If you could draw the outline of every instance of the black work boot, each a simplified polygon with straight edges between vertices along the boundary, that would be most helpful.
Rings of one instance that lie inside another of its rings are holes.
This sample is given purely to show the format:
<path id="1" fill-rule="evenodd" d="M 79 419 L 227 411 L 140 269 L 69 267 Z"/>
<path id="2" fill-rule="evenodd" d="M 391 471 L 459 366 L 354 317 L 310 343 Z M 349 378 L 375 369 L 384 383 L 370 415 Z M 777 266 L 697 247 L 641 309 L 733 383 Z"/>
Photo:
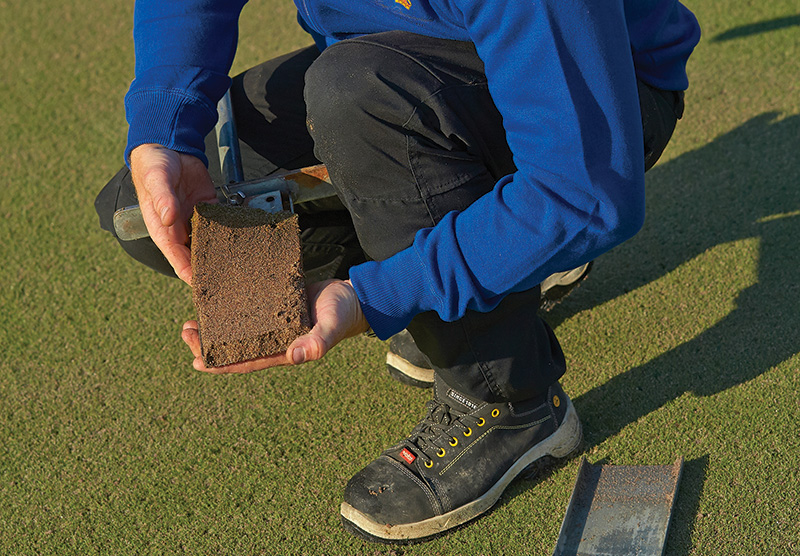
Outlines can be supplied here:
<path id="1" fill-rule="evenodd" d="M 410 334 L 406 329 L 390 338 L 386 361 L 387 370 L 392 377 L 403 383 L 422 388 L 428 388 L 433 385 L 434 377 L 434 371 L 427 357 L 419 350 Z M 591 262 L 580 267 L 564 272 L 557 273 L 550 276 L 541 284 L 541 294 L 540 309 L 549 311 L 581 283 L 587 276 L 592 266 Z"/>
<path id="2" fill-rule="evenodd" d="M 403 330 L 390 338 L 386 361 L 387 370 L 392 377 L 401 382 L 420 388 L 429 388 L 433 386 L 434 378 L 434 371 L 428 358 L 419 349 L 410 333 L 406 330 Z"/>
<path id="3" fill-rule="evenodd" d="M 432 538 L 482 515 L 494 505 L 510 482 L 532 464 L 545 457 L 564 458 L 578 450 L 582 439 L 581 424 L 570 400 L 557 383 L 551 386 L 545 395 L 525 402 L 492 404 L 473 399 L 449 387 L 437 376 L 434 387 L 434 400 L 428 403 L 426 416 L 407 438 L 385 452 L 353 477 L 346 486 L 341 512 L 344 528 L 371 541 L 403 544 Z"/>
<path id="4" fill-rule="evenodd" d="M 584 281 L 591 270 L 593 261 L 568 271 L 553 274 L 544 280 L 541 284 L 541 295 L 540 310 L 549 311 L 568 295 Z"/>

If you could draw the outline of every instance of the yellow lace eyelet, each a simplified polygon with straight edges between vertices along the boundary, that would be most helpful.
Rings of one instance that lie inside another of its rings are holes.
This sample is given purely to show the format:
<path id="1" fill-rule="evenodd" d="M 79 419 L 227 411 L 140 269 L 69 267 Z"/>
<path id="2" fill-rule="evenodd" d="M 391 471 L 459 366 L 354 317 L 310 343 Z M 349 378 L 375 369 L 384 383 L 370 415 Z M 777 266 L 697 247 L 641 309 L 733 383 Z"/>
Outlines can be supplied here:
<path id="1" fill-rule="evenodd" d="M 560 398 L 556 395 L 554 395 L 553 399 L 553 403 L 554 407 L 558 408 L 560 405 Z"/>
<path id="2" fill-rule="evenodd" d="M 491 416 L 496 418 L 497 417 L 500 415 L 500 410 L 496 408 L 492 410 L 491 415 Z"/>
<path id="3" fill-rule="evenodd" d="M 441 451 L 437 452 L 437 456 L 441 458 L 442 457 L 444 457 L 446 453 L 444 449 L 440 448 L 440 450 Z"/>
<path id="4" fill-rule="evenodd" d="M 450 445 L 454 447 L 457 446 L 458 442 L 458 439 L 455 437 L 453 437 L 449 443 Z"/>
<path id="5" fill-rule="evenodd" d="M 477 423 L 478 426 L 480 427 L 484 426 L 485 422 L 485 420 L 484 418 L 480 418 Z"/>
<path id="6" fill-rule="evenodd" d="M 472 429 L 470 428 L 468 428 L 467 431 L 463 432 L 463 434 L 466 438 L 467 437 L 471 436 L 472 432 Z"/>
<path id="7" fill-rule="evenodd" d="M 434 467 L 433 466 L 433 461 L 431 460 L 424 462 L 425 467 L 430 468 Z"/>

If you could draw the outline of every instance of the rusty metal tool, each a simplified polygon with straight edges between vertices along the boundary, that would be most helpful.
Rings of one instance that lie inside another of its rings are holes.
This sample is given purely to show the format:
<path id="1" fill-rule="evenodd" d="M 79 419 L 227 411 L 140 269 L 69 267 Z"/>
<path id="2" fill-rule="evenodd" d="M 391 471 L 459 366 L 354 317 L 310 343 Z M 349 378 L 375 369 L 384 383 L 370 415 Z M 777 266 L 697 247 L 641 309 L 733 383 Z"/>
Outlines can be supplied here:
<path id="1" fill-rule="evenodd" d="M 553 555 L 558 556 L 578 555 L 585 556 L 662 556 L 683 466 L 683 458 L 679 456 L 673 465 L 645 465 L 635 466 L 591 465 L 582 457 L 576 481 Z"/>

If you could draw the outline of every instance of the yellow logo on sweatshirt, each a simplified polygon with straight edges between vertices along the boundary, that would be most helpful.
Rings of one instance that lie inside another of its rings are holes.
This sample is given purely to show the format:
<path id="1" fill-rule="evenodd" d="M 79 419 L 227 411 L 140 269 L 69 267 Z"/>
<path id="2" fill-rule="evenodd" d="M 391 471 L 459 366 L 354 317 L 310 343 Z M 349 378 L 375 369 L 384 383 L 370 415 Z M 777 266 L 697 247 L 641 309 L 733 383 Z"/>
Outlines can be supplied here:
<path id="1" fill-rule="evenodd" d="M 405 8 L 410 11 L 412 5 L 410 0 L 395 0 L 395 2 L 400 4 Z"/>

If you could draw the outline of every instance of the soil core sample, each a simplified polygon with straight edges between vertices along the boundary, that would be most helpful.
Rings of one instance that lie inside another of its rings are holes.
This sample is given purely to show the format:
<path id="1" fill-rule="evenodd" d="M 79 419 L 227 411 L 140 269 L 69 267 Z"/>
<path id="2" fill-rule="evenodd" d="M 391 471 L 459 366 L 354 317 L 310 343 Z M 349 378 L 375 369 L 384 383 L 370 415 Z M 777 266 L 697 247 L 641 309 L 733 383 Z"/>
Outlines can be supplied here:
<path id="1" fill-rule="evenodd" d="M 217 367 L 284 352 L 294 339 L 310 330 L 310 326 L 302 267 L 298 220 L 297 216 L 288 212 L 271 214 L 259 209 L 227 205 L 202 203 L 196 206 L 192 221 L 191 257 L 193 301 L 197 311 L 203 361 L 207 367 Z"/>

